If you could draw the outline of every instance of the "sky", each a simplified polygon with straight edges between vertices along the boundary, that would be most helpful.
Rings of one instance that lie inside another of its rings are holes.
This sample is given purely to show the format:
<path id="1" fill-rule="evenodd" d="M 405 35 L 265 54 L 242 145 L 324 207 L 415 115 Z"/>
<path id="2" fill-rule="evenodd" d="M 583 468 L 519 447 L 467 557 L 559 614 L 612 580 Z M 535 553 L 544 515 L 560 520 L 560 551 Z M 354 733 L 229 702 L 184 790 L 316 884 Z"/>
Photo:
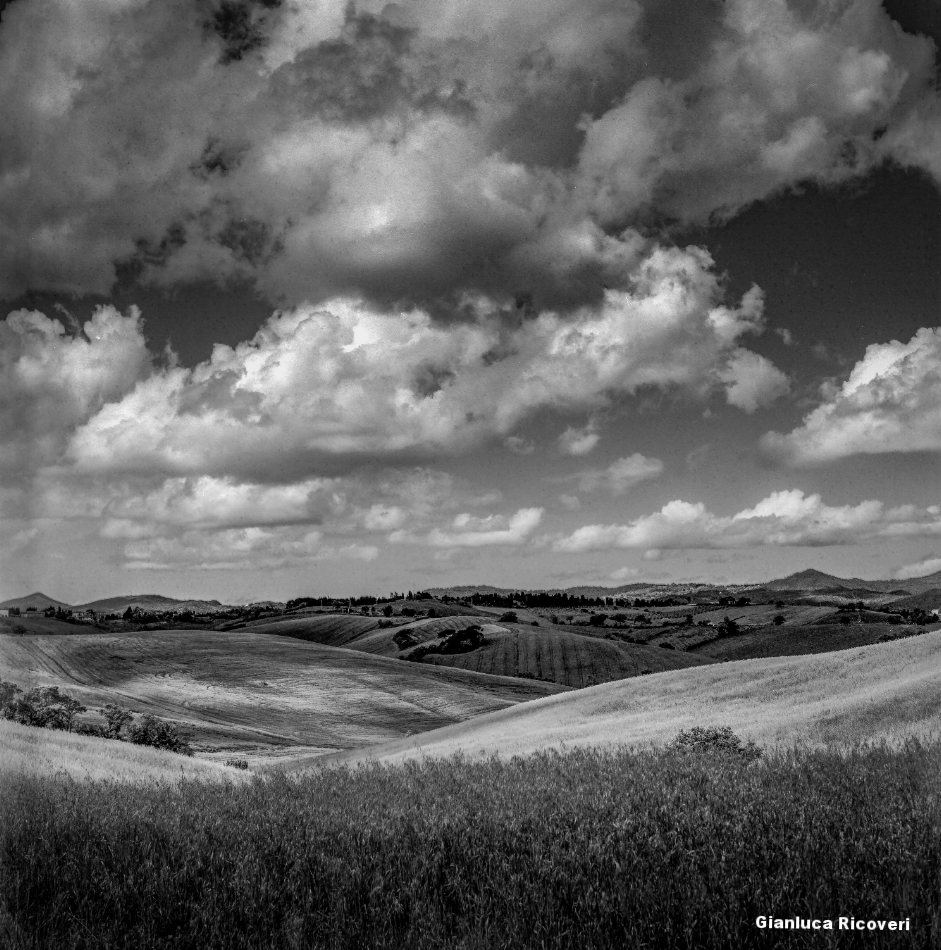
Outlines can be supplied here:
<path id="1" fill-rule="evenodd" d="M 941 146 L 940 15 L 929 0 L 405 0 L 12 0 L 0 9 L 0 599 L 39 590 L 71 604 L 130 591 L 241 602 L 319 594 L 349 595 L 472 583 L 534 588 L 682 581 L 753 583 L 812 567 L 842 576 L 902 579 L 941 570 Z"/>

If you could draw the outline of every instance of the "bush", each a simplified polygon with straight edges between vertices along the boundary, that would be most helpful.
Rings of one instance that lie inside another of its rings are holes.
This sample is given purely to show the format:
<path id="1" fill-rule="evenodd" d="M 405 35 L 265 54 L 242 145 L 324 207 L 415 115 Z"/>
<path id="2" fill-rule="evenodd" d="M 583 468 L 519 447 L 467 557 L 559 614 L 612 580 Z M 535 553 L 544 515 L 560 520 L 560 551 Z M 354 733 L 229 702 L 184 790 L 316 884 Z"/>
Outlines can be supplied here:
<path id="1" fill-rule="evenodd" d="M 242 770 L 248 770 L 248 764 L 247 760 L 241 759 L 226 759 L 224 763 L 226 766 Z"/>
<path id="2" fill-rule="evenodd" d="M 589 620 L 589 624 L 592 626 L 600 627 L 604 626 L 608 618 L 606 614 L 602 613 L 592 615 Z"/>
<path id="3" fill-rule="evenodd" d="M 190 756 L 194 754 L 188 740 L 192 737 L 173 724 L 148 714 L 143 716 L 140 721 L 131 726 L 129 733 L 129 738 L 132 743 L 166 750 Z"/>
<path id="4" fill-rule="evenodd" d="M 739 758 L 747 762 L 756 760 L 762 756 L 762 751 L 754 742 L 743 743 L 730 727 L 695 727 L 688 731 L 679 732 L 670 747 L 685 752 L 726 755 Z"/>
<path id="5" fill-rule="evenodd" d="M 508 611 L 503 613 L 499 619 L 500 622 L 507 623 L 515 623 L 519 622 L 517 614 L 513 611 Z"/>

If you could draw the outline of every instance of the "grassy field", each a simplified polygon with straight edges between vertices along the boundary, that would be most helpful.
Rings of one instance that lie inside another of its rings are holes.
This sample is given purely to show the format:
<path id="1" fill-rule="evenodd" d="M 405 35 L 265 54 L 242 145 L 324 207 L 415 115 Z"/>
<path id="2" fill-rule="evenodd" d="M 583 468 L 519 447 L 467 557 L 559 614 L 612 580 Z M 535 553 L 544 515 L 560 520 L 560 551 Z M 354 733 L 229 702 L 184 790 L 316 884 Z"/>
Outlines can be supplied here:
<path id="1" fill-rule="evenodd" d="M 12 617 L 0 617 L 0 635 L 86 635 L 97 632 L 92 626 L 87 624 L 73 624 L 51 618 L 47 618 L 41 616 Z"/>
<path id="2" fill-rule="evenodd" d="M 556 685 L 488 676 L 416 664 L 253 632 L 172 631 L 114 635 L 0 637 L 0 677 L 24 687 L 56 684 L 91 708 L 110 702 L 176 721 L 193 730 L 197 749 L 218 748 L 220 757 L 231 751 L 257 756 L 358 747 L 431 729 L 558 691 Z"/>
<path id="3" fill-rule="evenodd" d="M 10 950 L 125 947 L 137 950 L 325 950 L 371 948 L 388 950 L 602 950 L 646 947 L 673 950 L 786 947 L 934 948 L 941 940 L 941 801 L 936 793 L 941 748 L 910 743 L 905 748 L 778 753 L 749 766 L 730 759 L 670 752 L 541 754 L 509 762 L 440 760 L 402 766 L 322 770 L 298 779 L 279 778 L 228 785 L 192 782 L 144 786 L 0 776 L 0 943 Z M 909 919 L 911 931 L 855 934 L 802 931 L 782 936 L 756 928 L 756 917 L 769 914 L 777 917 Z"/>
<path id="4" fill-rule="evenodd" d="M 889 643 L 812 656 L 784 657 L 717 664 L 620 681 L 533 702 L 423 735 L 339 756 L 343 762 L 373 758 L 390 761 L 419 756 L 445 756 L 453 754 L 528 754 L 548 748 L 639 746 L 667 741 L 680 730 L 699 725 L 730 725 L 743 736 L 765 745 L 800 743 L 812 745 L 879 740 L 897 742 L 907 737 L 941 735 L 941 631 Z"/>
<path id="5" fill-rule="evenodd" d="M 904 625 L 872 624 L 832 624 L 768 627 L 709 642 L 695 649 L 695 654 L 723 661 L 780 656 L 808 655 L 842 650 L 878 643 L 881 637 L 888 635 L 893 637 L 924 634 L 927 628 Z"/>

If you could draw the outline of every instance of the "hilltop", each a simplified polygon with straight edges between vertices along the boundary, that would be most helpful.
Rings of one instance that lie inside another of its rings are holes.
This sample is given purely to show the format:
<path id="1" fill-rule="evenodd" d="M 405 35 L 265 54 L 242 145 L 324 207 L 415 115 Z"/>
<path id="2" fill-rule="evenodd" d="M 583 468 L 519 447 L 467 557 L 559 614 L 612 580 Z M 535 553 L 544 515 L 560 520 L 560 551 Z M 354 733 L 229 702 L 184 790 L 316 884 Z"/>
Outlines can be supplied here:
<path id="1" fill-rule="evenodd" d="M 134 595 L 122 595 L 97 600 L 75 606 L 74 610 L 93 610 L 97 613 L 122 613 L 129 608 L 150 612 L 159 611 L 189 611 L 201 613 L 215 612 L 224 609 L 223 605 L 217 600 L 179 599 L 153 594 L 136 594 Z"/>
<path id="2" fill-rule="evenodd" d="M 24 611 L 29 607 L 33 607 L 37 610 L 44 610 L 49 607 L 69 609 L 70 605 L 52 598 L 40 592 L 35 593 L 22 597 L 9 599 L 0 603 L 0 609 L 11 609 L 16 608 Z"/>

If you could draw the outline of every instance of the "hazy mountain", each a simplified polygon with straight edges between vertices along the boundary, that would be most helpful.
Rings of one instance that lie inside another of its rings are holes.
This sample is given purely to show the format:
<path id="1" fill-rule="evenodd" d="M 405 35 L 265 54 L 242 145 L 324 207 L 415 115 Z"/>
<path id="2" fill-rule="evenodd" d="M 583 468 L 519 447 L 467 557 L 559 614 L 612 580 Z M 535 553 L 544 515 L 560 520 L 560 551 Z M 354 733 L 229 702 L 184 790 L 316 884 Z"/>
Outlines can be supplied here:
<path id="1" fill-rule="evenodd" d="M 32 606 L 39 610 L 43 610 L 50 606 L 55 607 L 69 608 L 68 604 L 51 598 L 41 592 L 37 592 L 24 597 L 14 598 L 0 603 L 0 609 L 17 608 L 24 610 L 28 607 Z"/>

